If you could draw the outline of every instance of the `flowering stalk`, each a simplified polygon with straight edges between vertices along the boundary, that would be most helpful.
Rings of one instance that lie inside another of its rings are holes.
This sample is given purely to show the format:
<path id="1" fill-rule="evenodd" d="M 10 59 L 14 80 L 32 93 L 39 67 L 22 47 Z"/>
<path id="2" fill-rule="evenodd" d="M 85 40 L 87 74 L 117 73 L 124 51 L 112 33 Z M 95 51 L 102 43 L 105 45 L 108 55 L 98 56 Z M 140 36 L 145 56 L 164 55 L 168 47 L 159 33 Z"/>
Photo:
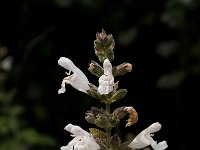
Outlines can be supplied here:
<path id="1" fill-rule="evenodd" d="M 64 78 L 62 82 L 61 87 L 58 92 L 60 94 L 65 92 L 65 84 L 69 84 L 79 91 L 83 92 L 105 104 L 105 108 L 92 107 L 91 109 L 86 112 L 85 118 L 87 122 L 97 126 L 97 128 L 89 128 L 90 132 L 85 131 L 81 127 L 68 124 L 65 129 L 73 134 L 74 139 L 65 146 L 61 147 L 61 150 L 130 150 L 139 149 L 143 148 L 147 146 L 151 146 L 155 150 L 165 150 L 168 146 L 166 141 L 160 142 L 158 143 L 152 139 L 152 133 L 159 131 L 161 127 L 161 124 L 157 122 L 152 124 L 148 128 L 143 131 L 132 141 L 123 143 L 117 133 L 112 134 L 112 129 L 118 126 L 121 120 L 127 116 L 128 118 L 125 128 L 134 124 L 138 121 L 138 114 L 136 110 L 131 106 L 124 106 L 116 108 L 112 113 L 111 108 L 111 104 L 119 100 L 124 98 L 127 93 L 127 89 L 120 89 L 118 85 L 119 82 L 115 82 L 114 79 L 115 76 L 122 76 L 127 73 L 132 71 L 132 64 L 125 62 L 116 66 L 112 66 L 111 61 L 114 60 L 114 54 L 113 50 L 115 45 L 114 39 L 112 35 L 107 35 L 103 29 L 102 32 L 96 34 L 96 40 L 94 41 L 94 45 L 95 53 L 102 64 L 103 65 L 99 65 L 96 61 L 91 61 L 88 69 L 91 73 L 99 78 L 98 81 L 99 85 L 97 86 L 89 82 L 89 81 L 85 74 L 68 58 L 62 57 L 58 60 L 58 64 L 69 71 L 65 74 L 70 75 Z"/>

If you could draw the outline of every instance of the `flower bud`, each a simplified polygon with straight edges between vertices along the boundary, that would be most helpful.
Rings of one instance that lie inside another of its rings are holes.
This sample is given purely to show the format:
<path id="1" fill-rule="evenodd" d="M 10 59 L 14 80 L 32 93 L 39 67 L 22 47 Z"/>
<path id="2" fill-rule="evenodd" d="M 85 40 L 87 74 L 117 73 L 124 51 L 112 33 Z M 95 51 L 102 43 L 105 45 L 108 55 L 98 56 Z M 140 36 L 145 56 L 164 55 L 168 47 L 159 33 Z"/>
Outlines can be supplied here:
<path id="1" fill-rule="evenodd" d="M 95 61 L 91 61 L 90 65 L 89 63 L 89 68 L 88 69 L 90 72 L 98 77 L 102 76 L 104 72 L 103 68 L 96 62 Z"/>
<path id="2" fill-rule="evenodd" d="M 127 115 L 127 111 L 124 109 L 127 107 L 124 106 L 122 107 L 116 108 L 113 112 L 112 114 L 118 118 L 118 119 L 122 119 Z"/>
<path id="3" fill-rule="evenodd" d="M 127 73 L 132 71 L 132 64 L 128 63 L 124 62 L 126 63 L 123 63 L 117 66 L 115 71 L 114 74 L 115 72 L 114 76 L 121 76 L 126 74 Z"/>
<path id="4" fill-rule="evenodd" d="M 126 93 L 127 95 L 127 90 L 125 89 L 121 89 L 117 91 L 116 91 L 111 98 L 111 102 L 113 102 L 117 100 L 122 99 L 124 96 L 125 98 Z"/>
<path id="5" fill-rule="evenodd" d="M 94 138 L 106 139 L 107 138 L 107 134 L 104 132 L 98 129 L 94 128 L 89 128 L 90 132 L 90 134 L 92 134 Z"/>
<path id="6" fill-rule="evenodd" d="M 102 32 L 101 33 L 97 33 L 96 36 L 96 40 L 94 41 L 94 45 L 95 53 L 98 57 L 100 62 L 102 62 L 106 59 L 108 58 L 111 62 L 114 58 L 114 55 L 113 50 L 115 46 L 115 42 L 113 37 L 112 35 L 108 35 L 108 37 L 106 33 L 102 28 Z"/>
<path id="7" fill-rule="evenodd" d="M 89 111 L 87 113 L 86 111 L 86 115 L 85 118 L 88 123 L 95 124 L 95 116 Z"/>

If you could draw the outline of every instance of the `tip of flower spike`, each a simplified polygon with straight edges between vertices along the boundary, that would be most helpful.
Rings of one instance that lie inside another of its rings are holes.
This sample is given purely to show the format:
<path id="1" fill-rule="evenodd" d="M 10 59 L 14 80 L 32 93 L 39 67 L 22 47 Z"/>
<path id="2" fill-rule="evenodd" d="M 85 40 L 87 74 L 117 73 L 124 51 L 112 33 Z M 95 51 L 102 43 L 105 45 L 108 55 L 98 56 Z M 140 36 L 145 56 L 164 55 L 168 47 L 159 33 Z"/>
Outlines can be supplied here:
<path id="1" fill-rule="evenodd" d="M 97 32 L 96 36 L 96 40 L 94 41 L 94 45 L 95 53 L 98 57 L 100 62 L 102 62 L 105 60 L 103 59 L 109 58 L 109 59 L 111 62 L 114 58 L 114 54 L 113 50 L 115 45 L 115 42 L 112 35 L 107 35 L 105 31 L 102 28 L 102 32 L 100 33 Z"/>

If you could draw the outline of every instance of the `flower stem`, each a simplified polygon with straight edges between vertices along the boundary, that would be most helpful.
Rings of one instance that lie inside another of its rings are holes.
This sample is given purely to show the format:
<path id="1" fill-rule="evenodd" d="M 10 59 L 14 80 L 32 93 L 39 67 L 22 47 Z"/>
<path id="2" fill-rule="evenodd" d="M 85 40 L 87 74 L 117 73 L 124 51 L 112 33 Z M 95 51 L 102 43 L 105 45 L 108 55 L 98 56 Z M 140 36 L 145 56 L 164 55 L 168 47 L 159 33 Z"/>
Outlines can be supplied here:
<path id="1" fill-rule="evenodd" d="M 110 149 L 110 145 L 111 133 L 111 128 L 109 127 L 108 126 L 106 130 L 107 138 L 107 145 Z M 106 105 L 106 110 L 110 116 L 110 105 L 108 102 Z"/>
<path id="2" fill-rule="evenodd" d="M 106 103 L 106 110 L 110 115 L 110 104 L 108 103 Z"/>

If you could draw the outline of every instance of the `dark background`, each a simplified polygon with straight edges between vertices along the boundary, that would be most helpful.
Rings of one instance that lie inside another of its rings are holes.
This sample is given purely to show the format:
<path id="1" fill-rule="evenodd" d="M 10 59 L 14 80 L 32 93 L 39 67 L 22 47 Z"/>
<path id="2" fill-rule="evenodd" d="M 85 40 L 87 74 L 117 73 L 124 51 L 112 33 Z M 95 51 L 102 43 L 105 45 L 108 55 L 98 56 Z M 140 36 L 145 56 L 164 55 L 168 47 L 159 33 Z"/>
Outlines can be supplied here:
<path id="1" fill-rule="evenodd" d="M 69 123 L 75 124 L 80 126 L 87 131 L 89 127 L 95 127 L 84 120 L 85 112 L 93 106 L 104 107 L 101 103 L 85 94 L 76 90 L 72 87 L 68 85 L 64 94 L 58 95 L 57 92 L 64 77 L 65 70 L 57 64 L 58 57 L 68 57 L 86 74 L 90 82 L 98 85 L 98 79 L 87 70 L 88 64 L 92 60 L 98 61 L 93 48 L 96 33 L 104 29 L 107 34 L 112 34 L 116 42 L 115 53 L 115 59 L 111 64 L 116 65 L 127 61 L 133 65 L 133 71 L 125 76 L 115 78 L 115 81 L 119 81 L 120 88 L 126 88 L 128 92 L 125 98 L 113 104 L 112 109 L 123 105 L 132 106 L 136 109 L 139 115 L 138 123 L 125 129 L 122 129 L 124 136 L 130 132 L 136 134 L 153 123 L 158 121 L 162 124 L 162 128 L 159 132 L 155 134 L 155 140 L 161 141 L 166 140 L 171 150 L 190 150 L 195 146 L 193 137 L 191 129 L 195 129 L 196 119 L 190 119 L 198 115 L 195 105 L 199 99 L 200 69 L 200 39 L 199 35 L 200 31 L 199 25 L 200 15 L 200 1 L 196 0 L 125 0 L 121 1 L 107 0 L 96 1 L 92 0 L 17 0 L 4 0 L 0 2 L 0 47 L 5 47 L 8 51 L 8 55 L 14 59 L 11 71 L 7 72 L 7 79 L 4 83 L 5 88 L 4 92 L 9 91 L 13 89 L 17 90 L 10 106 L 20 105 L 25 110 L 20 115 L 16 115 L 17 123 L 19 127 L 19 132 L 25 128 L 33 128 L 37 133 L 44 134 L 52 138 L 46 145 L 37 141 L 33 142 L 28 141 L 29 145 L 27 149 L 42 149 L 55 150 L 68 143 L 72 138 L 68 135 L 71 135 L 62 129 Z M 13 135 L 0 133 L 0 144 L 4 143 L 5 137 L 16 139 Z M 0 118 L 0 128 L 5 128 Z M 0 109 L 5 108 L 4 104 L 1 104 Z M 1 117 L 7 115 L 1 111 Z M 19 147 L 15 147 L 15 150 L 23 150 Z M 124 121 L 120 127 L 126 125 Z M 11 140 L 8 144 L 12 144 Z M 27 137 L 32 136 L 28 134 Z"/>

